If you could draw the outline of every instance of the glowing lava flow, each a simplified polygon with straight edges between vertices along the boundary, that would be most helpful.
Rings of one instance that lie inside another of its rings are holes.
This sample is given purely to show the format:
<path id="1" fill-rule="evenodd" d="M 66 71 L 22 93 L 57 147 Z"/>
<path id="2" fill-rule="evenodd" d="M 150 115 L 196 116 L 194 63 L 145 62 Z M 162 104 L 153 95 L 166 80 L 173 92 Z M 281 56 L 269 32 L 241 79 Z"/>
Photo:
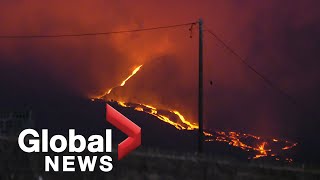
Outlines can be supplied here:
<path id="1" fill-rule="evenodd" d="M 279 156 L 284 151 L 290 150 L 298 144 L 285 140 L 281 140 L 273 138 L 271 139 L 264 138 L 254 135 L 236 132 L 212 131 L 207 130 L 204 134 L 206 138 L 205 141 L 208 142 L 223 142 L 228 144 L 234 147 L 237 147 L 250 153 L 248 159 L 256 159 L 264 157 L 272 157 L 276 160 L 282 159 L 288 162 L 292 162 L 292 158 L 286 157 L 283 158 Z M 169 124 L 173 126 L 179 130 L 194 130 L 198 129 L 198 125 L 196 123 L 192 123 L 192 121 L 187 121 L 183 115 L 179 112 L 175 110 L 165 109 L 159 109 L 153 106 L 145 104 L 124 102 L 118 101 L 114 101 L 119 105 L 123 107 L 129 108 L 149 114 L 156 117 L 162 121 Z M 142 66 L 141 64 L 140 66 L 136 67 L 128 77 L 122 81 L 120 85 L 112 88 L 107 91 L 101 96 L 92 98 L 92 102 L 97 99 L 107 100 L 106 95 L 110 94 L 114 88 L 124 86 L 128 80 L 136 74 Z"/>
<path id="2" fill-rule="evenodd" d="M 137 73 L 143 65 L 139 65 L 141 66 L 136 67 L 128 77 L 124 80 L 123 80 L 119 86 L 116 86 L 111 88 L 102 95 L 91 99 L 93 100 L 91 101 L 94 101 L 94 99 L 102 99 L 107 95 L 111 93 L 113 89 L 117 87 L 121 87 L 125 85 L 127 81 Z"/>
<path id="3" fill-rule="evenodd" d="M 120 86 L 124 86 L 128 80 L 138 72 L 142 66 L 141 64 L 140 66 L 139 66 L 133 70 L 133 71 L 130 76 L 129 76 L 123 81 L 122 82 L 120 85 Z"/>
<path id="4" fill-rule="evenodd" d="M 232 131 L 228 132 L 220 131 L 209 131 L 207 130 L 204 134 L 206 138 L 205 141 L 208 142 L 223 142 L 227 143 L 232 146 L 240 148 L 245 151 L 249 152 L 251 154 L 247 159 L 256 159 L 264 157 L 274 157 L 275 160 L 280 160 L 279 154 L 283 154 L 282 151 L 291 149 L 297 145 L 297 143 L 293 143 L 286 140 L 281 140 L 273 138 L 271 139 L 264 138 L 250 134 L 241 133 Z M 184 116 L 179 112 L 175 110 L 158 109 L 153 106 L 145 104 L 134 103 L 115 101 L 120 106 L 128 108 L 132 108 L 137 111 L 141 111 L 154 116 L 166 123 L 170 124 L 179 130 L 194 130 L 198 129 L 198 125 L 186 120 Z M 292 162 L 291 158 L 286 157 L 282 159 L 288 162 Z"/>
<path id="5" fill-rule="evenodd" d="M 134 108 L 134 110 L 144 112 L 154 116 L 163 121 L 175 127 L 179 130 L 191 130 L 198 129 L 198 125 L 195 124 L 185 120 L 184 116 L 179 113 L 178 111 L 170 110 L 159 110 L 156 108 L 150 105 L 133 103 L 127 103 L 119 101 L 116 101 L 120 106 L 125 107 Z M 176 121 L 170 119 L 169 114 L 176 114 L 174 115 L 178 116 L 177 122 L 174 122 Z"/>

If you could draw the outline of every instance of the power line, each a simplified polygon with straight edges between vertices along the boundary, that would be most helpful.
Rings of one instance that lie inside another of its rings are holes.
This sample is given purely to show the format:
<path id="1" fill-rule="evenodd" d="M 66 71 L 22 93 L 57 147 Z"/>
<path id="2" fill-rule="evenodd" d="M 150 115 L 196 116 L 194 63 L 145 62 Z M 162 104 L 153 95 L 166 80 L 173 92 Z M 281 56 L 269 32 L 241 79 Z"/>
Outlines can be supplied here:
<path id="1" fill-rule="evenodd" d="M 130 30 L 110 31 L 108 32 L 86 33 L 72 34 L 62 34 L 40 35 L 0 35 L 0 39 L 22 39 L 41 38 L 52 38 L 71 37 L 92 36 L 108 35 L 125 33 L 129 33 L 147 31 L 157 30 L 162 29 L 166 29 L 179 27 L 193 25 L 197 24 L 197 22 L 190 22 L 188 23 L 176 24 L 164 26 L 160 26 L 147 28 L 134 29 Z M 271 81 L 262 74 L 260 73 L 254 68 L 249 64 L 248 64 L 244 58 L 243 58 L 234 50 L 222 40 L 219 36 L 214 33 L 209 29 L 207 29 L 203 31 L 205 31 L 209 33 L 211 35 L 217 40 L 230 52 L 237 57 L 244 64 L 257 75 L 267 84 L 271 87 L 278 90 L 280 93 L 284 95 L 296 104 L 296 102 L 293 97 L 288 94 L 278 87 Z"/>
<path id="2" fill-rule="evenodd" d="M 235 56 L 245 65 L 260 78 L 269 86 L 274 89 L 275 89 L 280 92 L 280 94 L 284 95 L 287 98 L 293 103 L 297 105 L 298 105 L 297 100 L 296 102 L 295 98 L 288 94 L 280 88 L 270 80 L 258 71 L 252 66 L 241 56 L 227 44 L 216 34 L 212 31 L 210 29 L 206 28 L 205 32 L 207 32 L 211 35 L 223 45 L 229 52 Z"/>
<path id="3" fill-rule="evenodd" d="M 0 35 L 0 39 L 19 39 L 40 38 L 51 38 L 70 37 L 91 36 L 109 35 L 114 34 L 129 33 L 145 31 L 149 31 L 162 29 L 166 29 L 179 27 L 191 25 L 196 24 L 196 22 L 188 22 L 190 23 L 174 24 L 175 25 L 162 26 L 146 28 L 135 29 L 129 30 L 114 31 L 106 32 L 88 33 L 70 34 L 60 34 L 42 35 Z"/>

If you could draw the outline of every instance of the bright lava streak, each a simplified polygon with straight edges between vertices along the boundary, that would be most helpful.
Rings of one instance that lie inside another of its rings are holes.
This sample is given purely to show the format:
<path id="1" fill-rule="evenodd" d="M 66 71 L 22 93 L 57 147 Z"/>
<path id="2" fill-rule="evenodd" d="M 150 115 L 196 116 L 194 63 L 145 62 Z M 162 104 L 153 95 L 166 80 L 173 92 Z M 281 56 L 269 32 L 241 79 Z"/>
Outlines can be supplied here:
<path id="1" fill-rule="evenodd" d="M 122 82 L 119 86 L 116 86 L 111 88 L 102 95 L 97 97 L 92 98 L 91 100 L 94 101 L 96 99 L 102 99 L 107 95 L 111 93 L 113 89 L 117 87 L 121 87 L 125 85 L 127 81 L 137 73 L 143 65 L 139 65 L 139 66 L 135 68 L 129 76 L 124 80 Z"/>
<path id="2" fill-rule="evenodd" d="M 122 82 L 120 85 L 120 86 L 124 86 L 128 80 L 138 72 L 142 66 L 141 64 L 140 66 L 139 66 L 133 70 L 133 71 L 130 76 L 129 76 L 123 81 Z M 110 90 L 109 94 L 111 92 Z"/>

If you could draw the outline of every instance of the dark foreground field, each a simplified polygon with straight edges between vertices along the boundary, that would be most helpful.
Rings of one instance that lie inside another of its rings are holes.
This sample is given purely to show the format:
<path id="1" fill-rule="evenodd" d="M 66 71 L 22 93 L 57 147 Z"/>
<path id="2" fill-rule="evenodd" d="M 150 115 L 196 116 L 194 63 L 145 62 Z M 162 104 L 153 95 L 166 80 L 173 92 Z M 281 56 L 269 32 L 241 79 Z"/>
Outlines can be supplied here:
<path id="1" fill-rule="evenodd" d="M 19 179 L 24 179 L 28 180 L 35 179 L 41 180 L 86 179 L 126 179 L 139 180 L 144 179 L 163 180 L 184 179 L 182 180 L 195 179 L 199 180 L 214 179 L 231 179 L 238 180 L 242 179 L 263 180 L 275 179 L 288 180 L 305 180 L 320 179 L 320 171 L 316 169 L 305 168 L 294 165 L 276 165 L 268 163 L 258 162 L 243 162 L 227 158 L 215 157 L 207 155 L 200 156 L 193 154 L 182 153 L 178 154 L 167 152 L 159 152 L 161 151 L 140 148 L 120 161 L 116 161 L 116 153 L 112 153 L 114 169 L 108 173 L 103 173 L 98 169 L 93 172 L 79 172 L 74 173 L 50 172 L 44 172 L 44 161 L 43 156 L 48 154 L 30 154 L 22 152 L 17 145 L 16 141 L 1 140 L 0 171 L 0 180 Z"/>

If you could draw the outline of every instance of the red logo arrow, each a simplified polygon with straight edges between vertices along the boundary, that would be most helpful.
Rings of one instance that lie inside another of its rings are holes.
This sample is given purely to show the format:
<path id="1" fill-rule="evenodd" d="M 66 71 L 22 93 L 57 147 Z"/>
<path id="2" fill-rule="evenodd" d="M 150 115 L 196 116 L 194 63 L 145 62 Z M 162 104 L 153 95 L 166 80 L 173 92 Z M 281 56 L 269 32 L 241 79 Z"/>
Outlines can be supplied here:
<path id="1" fill-rule="evenodd" d="M 141 128 L 124 116 L 112 107 L 110 105 L 106 104 L 106 120 L 108 121 L 117 128 L 127 135 L 128 135 L 128 138 L 127 138 L 119 144 L 118 145 L 118 160 L 120 160 L 124 157 L 129 153 L 141 145 Z"/>

